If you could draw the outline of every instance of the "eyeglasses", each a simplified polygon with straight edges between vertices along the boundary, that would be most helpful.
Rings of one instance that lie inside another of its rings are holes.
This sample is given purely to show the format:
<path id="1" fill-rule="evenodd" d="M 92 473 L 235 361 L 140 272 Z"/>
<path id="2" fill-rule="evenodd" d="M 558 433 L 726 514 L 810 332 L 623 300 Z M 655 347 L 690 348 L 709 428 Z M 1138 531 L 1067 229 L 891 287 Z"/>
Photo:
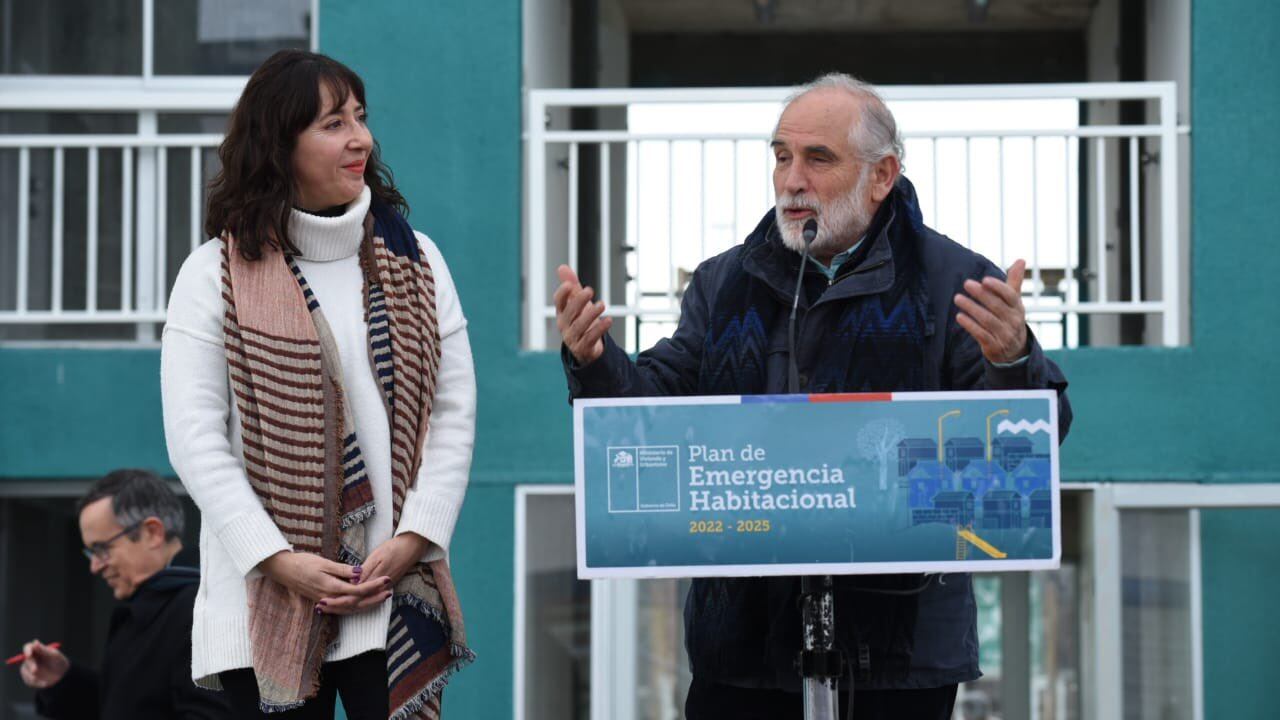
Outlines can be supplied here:
<path id="1" fill-rule="evenodd" d="M 91 561 L 95 558 L 104 562 L 108 559 L 112 544 L 124 536 L 133 532 L 141 525 L 143 521 L 139 521 L 132 524 L 110 538 L 104 541 L 94 543 L 87 547 L 83 547 L 81 551 L 85 558 Z"/>

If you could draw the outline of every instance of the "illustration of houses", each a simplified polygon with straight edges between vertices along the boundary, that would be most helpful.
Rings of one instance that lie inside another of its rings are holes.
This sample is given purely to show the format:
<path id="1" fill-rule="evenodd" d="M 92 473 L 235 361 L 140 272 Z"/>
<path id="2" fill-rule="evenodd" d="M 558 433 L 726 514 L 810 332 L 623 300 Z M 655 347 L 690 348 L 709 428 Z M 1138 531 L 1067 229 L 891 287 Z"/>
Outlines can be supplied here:
<path id="1" fill-rule="evenodd" d="M 982 503 L 983 512 L 982 527 L 988 529 L 1006 529 L 1022 527 L 1022 509 L 1023 499 L 1021 495 L 1013 490 L 990 490 L 984 497 Z"/>
<path id="2" fill-rule="evenodd" d="M 934 506 L 936 510 L 944 514 L 946 518 L 945 522 L 956 525 L 971 526 L 974 520 L 975 510 L 975 499 L 973 493 L 958 490 L 941 492 L 934 496 Z"/>
<path id="3" fill-rule="evenodd" d="M 959 471 L 971 461 L 984 459 L 985 449 L 982 441 L 974 437 L 959 437 L 947 440 L 944 447 L 945 451 L 945 460 L 947 467 L 954 471 Z"/>
<path id="4" fill-rule="evenodd" d="M 926 438 L 906 438 L 898 443 L 898 476 L 907 476 L 919 462 L 924 461 L 936 460 L 937 454 L 937 445 L 934 440 Z"/>
<path id="5" fill-rule="evenodd" d="M 975 513 L 975 502 L 972 493 L 960 491 L 944 490 L 934 495 L 933 506 L 913 508 L 911 512 L 912 525 L 935 523 L 967 527 L 972 525 Z"/>
<path id="6" fill-rule="evenodd" d="M 1035 491 L 1043 489 L 1048 490 L 1051 486 L 1051 472 L 1050 463 L 1047 459 L 1029 458 L 1022 461 L 1011 474 L 1012 482 L 1012 488 L 1024 496 L 1029 496 Z"/>
<path id="7" fill-rule="evenodd" d="M 989 491 L 995 489 L 1005 489 L 1009 487 L 1008 475 L 1002 467 L 997 463 L 984 460 L 974 460 L 969 462 L 959 474 L 959 485 L 960 489 L 973 493 L 976 498 L 982 498 Z"/>
<path id="8" fill-rule="evenodd" d="M 933 498 L 939 492 L 952 489 L 951 484 L 952 472 L 935 460 L 919 461 L 907 477 L 910 489 L 909 496 L 909 508 L 931 508 L 933 504 Z"/>
<path id="9" fill-rule="evenodd" d="M 1014 436 L 997 437 L 992 442 L 992 460 L 998 463 L 1007 471 L 1013 471 L 1025 459 L 1033 455 L 1034 451 L 1034 444 L 1030 438 Z"/>
<path id="10" fill-rule="evenodd" d="M 1052 528 L 1052 508 L 1051 491 L 1046 488 L 1033 490 L 1030 494 L 1029 499 L 1030 513 L 1027 527 L 1036 528 Z"/>

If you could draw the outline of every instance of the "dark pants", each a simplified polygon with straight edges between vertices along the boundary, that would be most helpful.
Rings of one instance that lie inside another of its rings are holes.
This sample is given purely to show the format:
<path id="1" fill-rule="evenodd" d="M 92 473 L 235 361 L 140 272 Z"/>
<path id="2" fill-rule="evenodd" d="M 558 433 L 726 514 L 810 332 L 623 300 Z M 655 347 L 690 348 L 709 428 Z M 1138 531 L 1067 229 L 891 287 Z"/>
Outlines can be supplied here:
<path id="1" fill-rule="evenodd" d="M 800 694 L 776 690 L 750 689 L 701 682 L 694 678 L 687 698 L 685 712 L 686 720 L 801 720 L 803 716 L 803 702 Z M 951 720 L 957 692 L 957 684 L 939 688 L 900 690 L 854 690 L 854 716 L 855 720 Z M 844 720 L 847 710 L 847 696 L 841 693 L 839 717 Z"/>
<path id="2" fill-rule="evenodd" d="M 317 695 L 298 708 L 283 712 L 266 714 L 261 712 L 256 678 L 251 667 L 220 673 L 219 677 L 237 718 L 259 718 L 267 720 L 332 720 L 335 713 L 335 697 L 340 694 L 343 707 L 349 720 L 386 720 L 389 714 L 389 701 L 385 652 L 374 651 L 336 662 L 324 663 L 321 668 L 321 683 Z"/>

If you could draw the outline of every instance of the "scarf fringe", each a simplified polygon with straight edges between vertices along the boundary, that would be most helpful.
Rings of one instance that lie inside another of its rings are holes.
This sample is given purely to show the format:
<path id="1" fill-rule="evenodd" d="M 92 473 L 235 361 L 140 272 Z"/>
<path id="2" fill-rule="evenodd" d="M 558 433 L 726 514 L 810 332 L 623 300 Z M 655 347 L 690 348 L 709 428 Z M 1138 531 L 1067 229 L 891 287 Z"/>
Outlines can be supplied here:
<path id="1" fill-rule="evenodd" d="M 338 561 L 350 565 L 361 565 L 364 560 L 364 556 L 344 544 L 339 547 L 338 554 Z"/>
<path id="2" fill-rule="evenodd" d="M 267 714 L 285 712 L 300 708 L 305 705 L 306 700 L 288 703 L 269 703 L 260 699 L 259 706 L 260 711 Z"/>
<path id="3" fill-rule="evenodd" d="M 447 637 L 452 637 L 452 630 L 448 619 L 443 610 L 433 607 L 418 596 L 408 593 L 398 593 L 393 596 L 393 609 L 405 606 L 410 607 L 429 616 L 441 624 L 445 631 Z"/>
<path id="4" fill-rule="evenodd" d="M 474 661 L 476 656 L 469 648 L 451 643 L 450 648 L 451 655 L 456 659 L 447 666 L 437 678 L 430 683 L 420 692 L 412 697 L 390 715 L 388 720 L 410 720 L 424 707 L 428 700 L 440 693 L 456 673 Z"/>
<path id="5" fill-rule="evenodd" d="M 354 510 L 343 515 L 340 521 L 340 528 L 344 531 L 372 517 L 375 513 L 375 507 L 374 503 L 370 502 Z"/>

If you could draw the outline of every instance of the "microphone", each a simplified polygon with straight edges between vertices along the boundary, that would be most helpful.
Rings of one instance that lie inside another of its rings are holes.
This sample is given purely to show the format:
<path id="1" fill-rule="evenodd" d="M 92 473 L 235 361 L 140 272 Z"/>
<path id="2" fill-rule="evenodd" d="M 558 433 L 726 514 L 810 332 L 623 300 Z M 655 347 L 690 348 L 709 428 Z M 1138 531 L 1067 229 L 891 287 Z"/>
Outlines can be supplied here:
<path id="1" fill-rule="evenodd" d="M 804 225 L 802 233 L 804 244 L 789 320 L 788 330 L 789 358 L 788 392 L 794 394 L 800 391 L 798 364 L 796 357 L 795 330 L 798 303 L 802 287 L 802 282 L 811 244 L 817 235 L 817 221 L 811 217 Z"/>

